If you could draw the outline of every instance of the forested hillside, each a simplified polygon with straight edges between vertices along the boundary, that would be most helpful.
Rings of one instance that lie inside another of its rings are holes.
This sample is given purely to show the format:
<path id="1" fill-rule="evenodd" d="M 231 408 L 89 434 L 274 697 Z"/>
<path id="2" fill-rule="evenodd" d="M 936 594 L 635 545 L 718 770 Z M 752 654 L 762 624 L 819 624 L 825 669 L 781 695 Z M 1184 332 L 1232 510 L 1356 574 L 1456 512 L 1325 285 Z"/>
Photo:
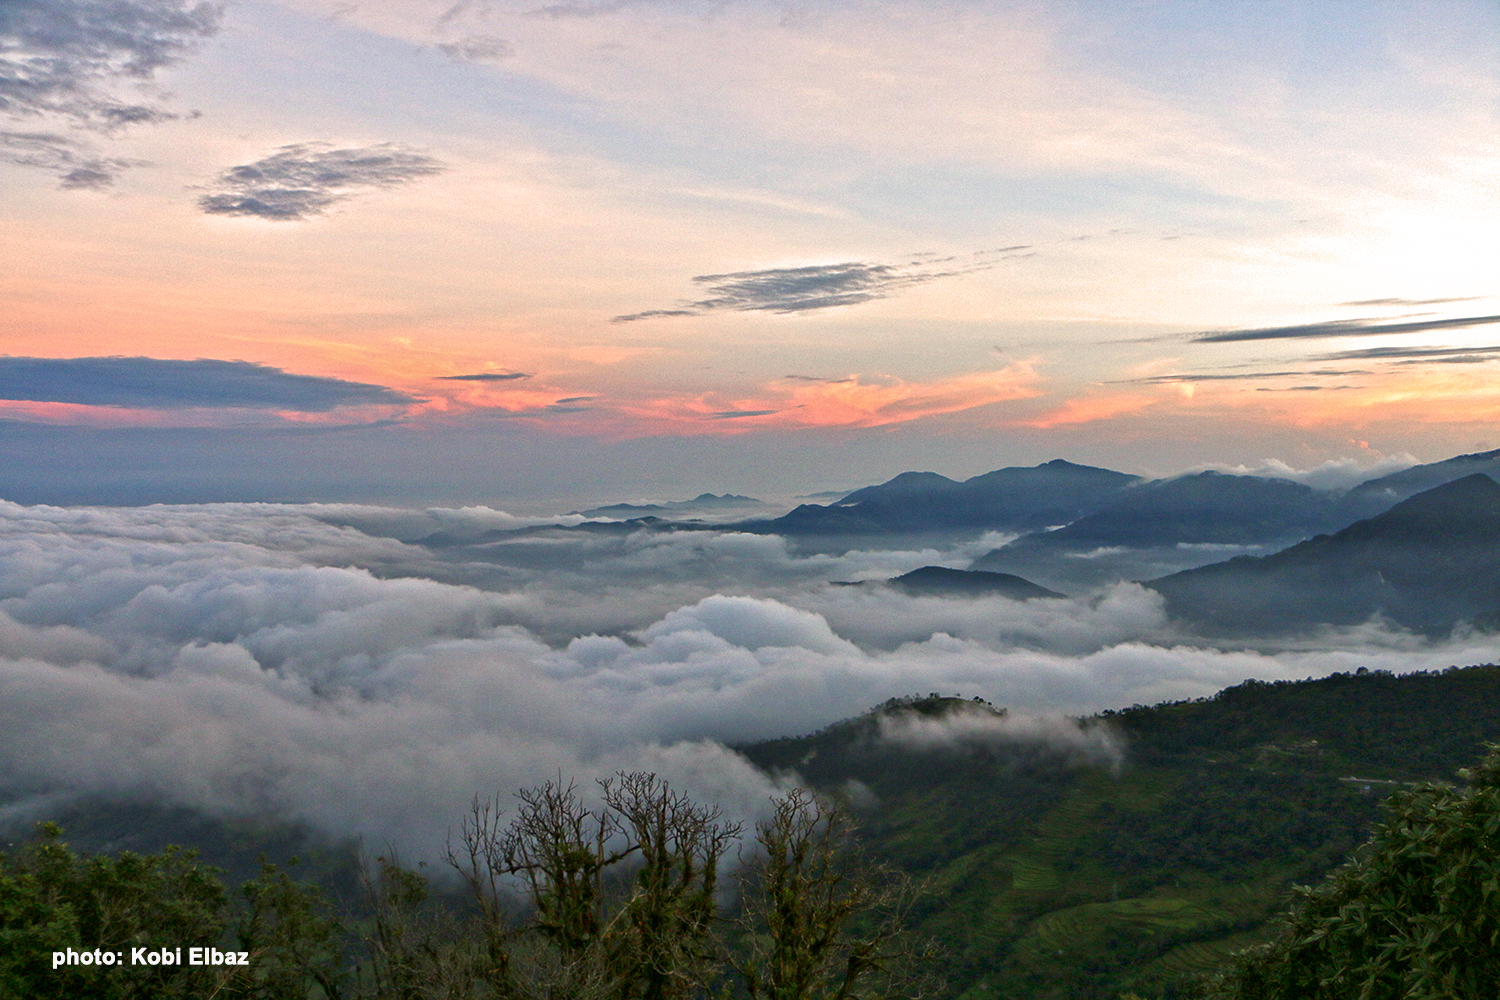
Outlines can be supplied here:
<path id="1" fill-rule="evenodd" d="M 1268 936 L 1293 884 L 1313 882 L 1344 861 L 1367 834 L 1386 795 L 1415 782 L 1447 778 L 1479 756 L 1483 741 L 1500 738 L 1500 667 L 1486 666 L 1407 676 L 1360 672 L 1295 683 L 1248 682 L 1201 701 L 1132 708 L 1070 726 L 1015 719 L 991 705 L 935 696 L 901 701 L 812 735 L 743 748 L 762 767 L 793 770 L 815 784 L 866 803 L 860 814 L 870 847 L 930 882 L 934 891 L 920 913 L 919 927 L 945 944 L 952 995 L 970 998 L 1115 998 L 1129 988 L 1145 996 L 1175 997 L 1232 951 Z"/>

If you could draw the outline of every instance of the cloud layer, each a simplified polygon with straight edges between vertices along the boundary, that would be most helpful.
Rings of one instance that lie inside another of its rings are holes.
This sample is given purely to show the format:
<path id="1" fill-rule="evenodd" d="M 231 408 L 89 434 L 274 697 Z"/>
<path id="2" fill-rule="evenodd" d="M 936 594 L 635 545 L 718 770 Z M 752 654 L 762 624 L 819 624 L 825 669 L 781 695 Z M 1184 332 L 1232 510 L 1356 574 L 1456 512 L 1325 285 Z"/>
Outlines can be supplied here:
<path id="1" fill-rule="evenodd" d="M 141 357 L 45 358 L 0 356 L 0 399 L 153 409 L 208 408 L 250 408 L 324 412 L 344 406 L 410 404 L 416 399 L 386 387 L 326 377 L 293 374 L 274 367 L 241 361 L 199 360 L 169 360 Z"/>
<path id="2" fill-rule="evenodd" d="M 199 206 L 206 214 L 253 217 L 277 221 L 296 221 L 322 214 L 329 206 L 352 197 L 361 189 L 393 187 L 444 171 L 443 163 L 425 154 L 394 143 L 358 148 L 336 149 L 325 143 L 302 143 L 280 147 L 276 153 L 252 163 L 233 167 L 220 174 L 212 191 L 199 199 Z"/>
<path id="3" fill-rule="evenodd" d="M 481 508 L 419 512 L 343 506 L 222 505 L 133 509 L 0 506 L 0 793 L 14 800 L 85 792 L 144 798 L 230 813 L 260 812 L 301 818 L 331 832 L 390 838 L 419 852 L 437 845 L 473 794 L 502 792 L 564 772 L 585 779 L 621 768 L 650 768 L 749 817 L 774 789 L 723 744 L 809 731 L 895 696 L 932 691 L 981 696 L 1016 713 L 1009 722 L 956 732 L 891 732 L 897 742 L 1041 739 L 1109 760 L 1120 748 L 1057 715 L 1207 694 L 1248 677 L 1295 678 L 1364 666 L 1402 671 L 1496 659 L 1500 640 L 1463 635 L 1441 646 L 1371 624 L 1285 650 L 1217 649 L 1173 632 L 1154 593 L 1125 584 L 1092 601 L 912 598 L 885 587 L 829 587 L 829 580 L 881 577 L 928 562 L 971 559 L 971 550 L 793 556 L 782 539 L 722 532 L 562 532 L 581 518 L 529 521 Z M 423 546 L 437 529 L 461 544 Z"/>

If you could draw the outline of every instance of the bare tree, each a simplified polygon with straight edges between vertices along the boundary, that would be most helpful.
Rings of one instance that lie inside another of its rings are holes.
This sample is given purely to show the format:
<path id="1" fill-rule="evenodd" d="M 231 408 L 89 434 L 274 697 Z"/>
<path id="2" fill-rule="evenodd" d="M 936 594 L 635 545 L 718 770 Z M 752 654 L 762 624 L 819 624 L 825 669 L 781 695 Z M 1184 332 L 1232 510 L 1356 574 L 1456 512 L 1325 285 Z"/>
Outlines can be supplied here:
<path id="1" fill-rule="evenodd" d="M 862 861 L 852 847 L 852 821 L 841 807 L 800 788 L 777 800 L 772 818 L 757 827 L 756 843 L 764 856 L 742 870 L 742 953 L 735 963 L 749 995 L 756 1000 L 855 1000 L 859 998 L 921 998 L 933 984 L 922 967 L 937 956 L 933 946 L 910 939 L 903 928 L 921 889 L 907 877 L 885 867 Z"/>
<path id="2" fill-rule="evenodd" d="M 507 824 L 498 801 L 476 801 L 462 827 L 459 846 L 450 845 L 446 858 L 467 883 L 481 911 L 491 987 L 499 997 L 599 997 L 605 1000 L 676 1000 L 705 987 L 713 971 L 715 951 L 713 934 L 720 861 L 740 831 L 714 807 L 699 806 L 652 774 L 635 773 L 600 782 L 602 805 L 591 809 L 581 799 L 573 783 L 550 782 L 518 794 L 520 809 Z M 532 910 L 529 921 L 515 921 L 515 888 Z"/>

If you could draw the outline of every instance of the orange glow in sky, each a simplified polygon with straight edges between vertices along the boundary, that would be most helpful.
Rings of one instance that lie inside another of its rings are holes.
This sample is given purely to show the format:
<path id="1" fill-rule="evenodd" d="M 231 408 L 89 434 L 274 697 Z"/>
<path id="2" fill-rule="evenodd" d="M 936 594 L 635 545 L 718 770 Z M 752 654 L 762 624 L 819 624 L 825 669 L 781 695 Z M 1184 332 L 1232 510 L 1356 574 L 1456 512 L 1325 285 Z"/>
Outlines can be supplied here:
<path id="1" fill-rule="evenodd" d="M 1155 468 L 1185 440 L 1225 462 L 1337 460 L 1360 438 L 1376 453 L 1461 451 L 1492 435 L 1500 343 L 1500 23 L 1491 4 L 1360 5 L 1346 18 L 1308 0 L 1293 19 L 1250 5 L 983 2 L 961 8 L 836 2 L 795 18 L 752 0 L 713 9 L 606 4 L 585 17 L 538 17 L 526 2 L 269 0 L 231 7 L 169 39 L 125 32 L 98 39 L 27 34 L 11 57 L 57 68 L 0 126 L 5 324 L 0 333 L 0 412 L 17 426 L 409 429 L 476 440 L 525 428 L 532 449 L 560 439 L 762 439 L 792 453 L 837 431 L 874 436 L 898 427 L 912 452 L 955 472 L 1053 456 Z M 179 392 L 170 383 L 220 370 L 170 365 L 126 401 L 28 362 L 107 358 L 247 363 L 242 383 Z M 163 56 L 147 88 L 117 68 L 148 51 Z M 280 378 L 301 403 L 270 405 L 248 386 Z M 111 104 L 138 102 L 141 123 L 118 128 L 98 116 Z M 872 481 L 899 470 L 872 448 L 858 452 Z M 157 13 L 185 10 L 188 0 L 127 0 Z"/>

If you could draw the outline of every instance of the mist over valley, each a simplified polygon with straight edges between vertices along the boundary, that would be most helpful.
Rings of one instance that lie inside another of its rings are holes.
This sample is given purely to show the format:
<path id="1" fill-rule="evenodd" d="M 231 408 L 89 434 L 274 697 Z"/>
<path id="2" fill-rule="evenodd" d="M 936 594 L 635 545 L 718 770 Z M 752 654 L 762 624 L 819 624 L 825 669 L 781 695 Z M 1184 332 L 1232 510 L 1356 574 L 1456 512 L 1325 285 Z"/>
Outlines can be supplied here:
<path id="1" fill-rule="evenodd" d="M 1493 453 L 1438 464 L 1343 490 L 1316 489 L 1283 479 L 1209 472 L 1153 482 L 1062 462 L 998 471 L 961 483 L 913 474 L 771 519 L 709 522 L 695 517 L 517 517 L 483 507 L 415 510 L 332 504 L 225 504 L 115 508 L 0 507 L 0 638 L 6 816 L 15 824 L 68 796 L 103 796 L 184 806 L 220 815 L 276 815 L 334 834 L 382 838 L 430 852 L 475 792 L 521 787 L 561 771 L 583 776 L 649 768 L 752 816 L 777 783 L 726 746 L 804 734 L 916 691 L 977 697 L 1029 717 L 1064 720 L 1138 704 L 1205 697 L 1246 679 L 1298 679 L 1363 668 L 1401 673 L 1500 660 L 1490 577 L 1476 574 L 1499 538 L 1477 509 L 1494 510 Z M 1239 556 L 1288 549 L 1264 563 L 1286 565 L 1310 546 L 1334 552 L 1316 572 L 1372 572 L 1337 547 L 1351 534 L 1372 534 L 1413 504 L 1454 510 L 1400 541 L 1406 576 L 1388 573 L 1385 591 L 1338 588 L 1337 614 L 1299 592 L 1310 570 L 1271 572 Z M 1459 531 L 1468 563 L 1452 564 L 1443 532 Z M 752 499 L 707 497 L 698 506 L 740 512 Z M 1265 611 L 1281 592 L 1298 616 Z M 1453 480 L 1429 493 L 1412 492 L 1445 475 Z M 691 501 L 661 509 L 696 516 Z"/>

